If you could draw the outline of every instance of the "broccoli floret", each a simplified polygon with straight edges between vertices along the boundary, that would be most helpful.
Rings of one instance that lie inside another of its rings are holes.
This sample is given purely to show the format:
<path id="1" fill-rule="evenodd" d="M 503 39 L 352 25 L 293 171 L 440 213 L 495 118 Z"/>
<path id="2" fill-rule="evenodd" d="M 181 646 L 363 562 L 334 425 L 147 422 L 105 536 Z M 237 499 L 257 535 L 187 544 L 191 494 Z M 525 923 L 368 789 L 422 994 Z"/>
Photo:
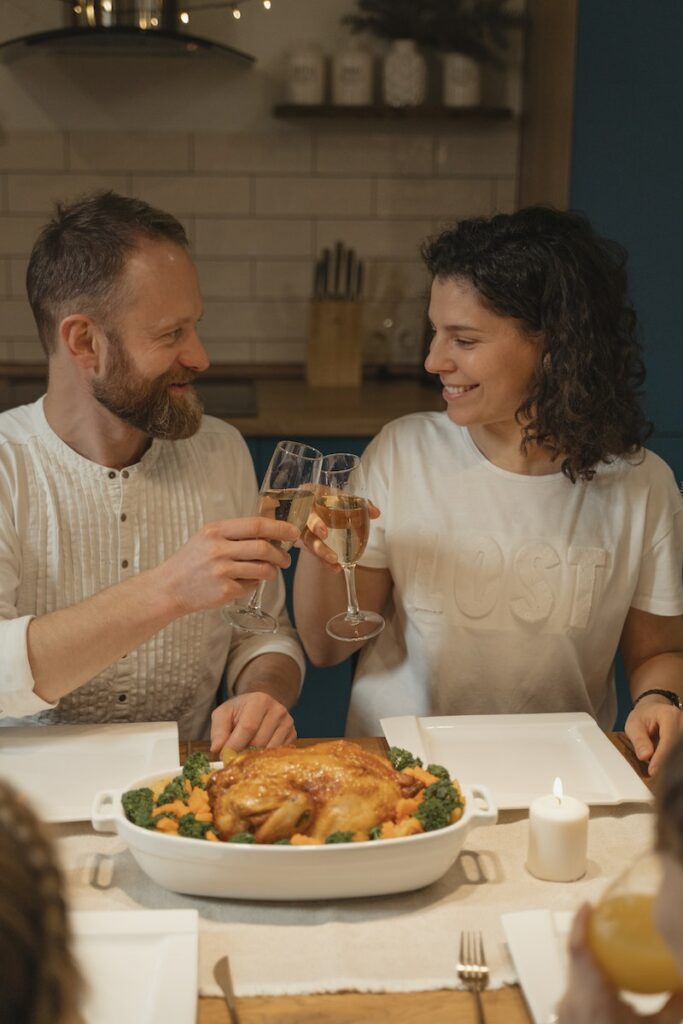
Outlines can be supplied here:
<path id="1" fill-rule="evenodd" d="M 429 764 L 426 769 L 430 774 L 434 775 L 443 780 L 450 781 L 450 775 L 447 769 L 441 765 L 433 764 Z"/>
<path id="2" fill-rule="evenodd" d="M 424 794 L 424 799 L 435 798 L 442 801 L 448 805 L 451 811 L 462 804 L 458 793 L 454 788 L 450 780 L 441 779 L 437 782 L 432 784 L 425 789 Z"/>
<path id="3" fill-rule="evenodd" d="M 187 798 L 187 793 L 184 784 L 184 779 L 182 775 L 178 775 L 169 782 L 157 798 L 156 803 L 157 807 L 170 803 L 177 799 L 183 801 Z"/>
<path id="4" fill-rule="evenodd" d="M 291 843 L 289 838 L 282 838 L 278 840 L 277 840 L 272 844 L 274 845 L 291 845 Z"/>
<path id="5" fill-rule="evenodd" d="M 132 822 L 140 827 L 150 829 L 154 827 L 154 822 L 152 817 L 153 805 L 153 796 L 151 788 L 145 787 L 124 793 L 122 797 L 122 804 L 125 815 Z"/>
<path id="6" fill-rule="evenodd" d="M 254 836 L 249 832 L 240 832 L 232 836 L 227 842 L 236 843 L 251 844 L 255 842 Z"/>
<path id="7" fill-rule="evenodd" d="M 337 831 L 327 836 L 325 840 L 325 844 L 348 843 L 353 841 L 353 831 Z"/>
<path id="8" fill-rule="evenodd" d="M 178 834 L 185 837 L 203 839 L 207 831 L 212 828 L 212 823 L 208 822 L 199 822 L 193 813 L 188 813 L 179 818 L 179 825 Z"/>
<path id="9" fill-rule="evenodd" d="M 183 776 L 188 779 L 193 786 L 197 786 L 201 788 L 206 788 L 205 783 L 201 780 L 201 776 L 211 771 L 211 766 L 209 761 L 205 754 L 195 750 L 187 759 L 183 768 Z"/>
<path id="10" fill-rule="evenodd" d="M 446 827 L 449 823 L 450 819 L 450 813 L 445 805 L 437 800 L 434 799 L 430 800 L 423 800 L 414 815 L 420 822 L 425 832 L 436 830 Z"/>
<path id="11" fill-rule="evenodd" d="M 370 829 L 369 834 L 369 839 L 374 841 L 381 839 L 381 833 L 382 831 L 381 826 L 375 826 Z"/>
<path id="12" fill-rule="evenodd" d="M 441 778 L 438 782 L 432 784 L 425 789 L 423 799 L 414 815 L 421 823 L 425 831 L 437 830 L 446 826 L 450 823 L 450 815 L 456 807 L 462 806 L 462 802 L 450 782 Z"/>
<path id="13" fill-rule="evenodd" d="M 396 771 L 401 771 L 408 767 L 422 767 L 423 763 L 421 759 L 413 756 L 410 752 L 402 748 L 395 747 L 391 747 L 388 753 L 388 757 L 392 765 Z"/>

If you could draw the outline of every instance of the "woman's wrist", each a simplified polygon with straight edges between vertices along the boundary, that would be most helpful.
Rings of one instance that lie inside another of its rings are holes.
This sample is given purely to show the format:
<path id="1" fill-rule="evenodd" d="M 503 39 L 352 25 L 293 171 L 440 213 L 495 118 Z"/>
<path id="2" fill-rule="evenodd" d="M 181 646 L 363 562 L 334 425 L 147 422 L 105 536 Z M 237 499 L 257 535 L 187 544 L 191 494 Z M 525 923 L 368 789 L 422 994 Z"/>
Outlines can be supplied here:
<path id="1" fill-rule="evenodd" d="M 683 701 L 680 696 L 674 691 L 668 690 L 661 688 L 651 688 L 634 697 L 632 703 L 632 708 L 635 708 L 640 701 L 645 700 L 651 703 L 669 703 L 683 712 Z"/>

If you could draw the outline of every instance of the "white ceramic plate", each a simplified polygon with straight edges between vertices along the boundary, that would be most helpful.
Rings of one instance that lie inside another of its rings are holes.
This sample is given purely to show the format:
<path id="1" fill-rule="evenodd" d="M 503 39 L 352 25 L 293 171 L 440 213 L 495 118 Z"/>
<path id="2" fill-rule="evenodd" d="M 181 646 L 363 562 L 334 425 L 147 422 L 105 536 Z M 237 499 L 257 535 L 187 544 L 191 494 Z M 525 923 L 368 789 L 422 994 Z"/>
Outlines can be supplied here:
<path id="1" fill-rule="evenodd" d="M 198 987 L 198 912 L 194 910 L 154 911 L 73 912 L 71 916 L 75 937 L 75 952 L 87 986 L 83 1011 L 85 1024 L 122 1024 L 127 1021 L 141 1024 L 195 1024 Z"/>
<path id="2" fill-rule="evenodd" d="M 512 960 L 534 1024 L 551 1024 L 555 1019 L 555 1009 L 565 990 L 567 982 L 567 968 L 566 947 L 573 917 L 573 912 L 551 912 L 547 910 L 532 910 L 501 915 L 501 921 Z M 656 1013 L 668 997 L 660 995 L 648 996 L 627 993 L 624 997 L 640 1014 Z"/>
<path id="3" fill-rule="evenodd" d="M 627 802 L 649 802 L 652 798 L 649 790 L 587 713 L 556 713 L 558 714 L 424 717 L 405 716 L 383 719 L 381 723 L 388 744 L 407 749 L 427 762 L 442 764 L 464 784 L 475 778 L 489 788 L 499 809 L 527 808 L 536 796 L 551 793 L 555 776 L 561 778 L 565 792 L 592 805 L 612 805 Z"/>
<path id="4" fill-rule="evenodd" d="M 47 822 L 62 822 L 89 820 L 94 796 L 103 788 L 124 787 L 131 777 L 154 773 L 178 761 L 178 732 L 176 722 L 154 722 L 93 725 L 66 725 L 1 728 L 0 733 L 0 776 L 10 782 L 30 799 L 39 815 Z"/>

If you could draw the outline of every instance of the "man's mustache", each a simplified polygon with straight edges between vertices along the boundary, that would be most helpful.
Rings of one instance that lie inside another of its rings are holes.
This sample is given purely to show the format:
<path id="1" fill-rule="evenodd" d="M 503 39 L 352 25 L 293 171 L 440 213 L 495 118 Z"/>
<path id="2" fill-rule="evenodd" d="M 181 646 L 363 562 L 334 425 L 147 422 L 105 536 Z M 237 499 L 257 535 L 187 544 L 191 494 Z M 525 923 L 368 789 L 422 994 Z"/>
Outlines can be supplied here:
<path id="1" fill-rule="evenodd" d="M 161 382 L 164 386 L 169 385 L 192 383 L 197 378 L 198 373 L 189 372 L 189 373 L 179 376 L 168 374 Z"/>

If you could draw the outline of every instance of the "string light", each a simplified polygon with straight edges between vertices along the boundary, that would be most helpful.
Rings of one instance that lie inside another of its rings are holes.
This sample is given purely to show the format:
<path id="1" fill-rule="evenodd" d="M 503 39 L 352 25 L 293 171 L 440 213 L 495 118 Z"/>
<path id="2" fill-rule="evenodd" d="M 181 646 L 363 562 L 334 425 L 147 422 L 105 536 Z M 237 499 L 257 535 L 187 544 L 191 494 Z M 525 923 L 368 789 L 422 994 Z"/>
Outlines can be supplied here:
<path id="1" fill-rule="evenodd" d="M 238 21 L 242 16 L 241 7 L 249 0 L 209 0 L 205 2 L 191 3 L 191 0 L 184 0 L 189 5 L 180 11 L 178 16 L 181 23 L 185 25 L 189 24 L 191 14 L 199 11 L 224 9 L 231 11 L 233 17 Z M 146 17 L 142 15 L 139 20 L 139 26 L 145 28 L 159 26 L 159 20 L 156 16 Z M 58 0 L 58 2 L 69 5 L 76 15 L 81 15 L 87 5 L 71 0 Z M 102 0 L 102 8 L 104 12 L 111 14 L 114 10 L 113 0 Z M 273 6 L 272 0 L 261 0 L 263 8 L 267 11 L 271 11 Z"/>
<path id="2" fill-rule="evenodd" d="M 199 11 L 212 10 L 218 10 L 222 9 L 231 12 L 234 18 L 240 19 L 242 15 L 241 9 L 249 0 L 207 0 L 204 2 L 200 2 L 192 3 L 183 13 L 187 13 L 189 21 L 189 15 Z M 261 0 L 263 8 L 268 11 L 272 11 L 273 5 L 272 0 Z M 181 13 L 181 19 L 185 23 L 183 18 Z"/>

